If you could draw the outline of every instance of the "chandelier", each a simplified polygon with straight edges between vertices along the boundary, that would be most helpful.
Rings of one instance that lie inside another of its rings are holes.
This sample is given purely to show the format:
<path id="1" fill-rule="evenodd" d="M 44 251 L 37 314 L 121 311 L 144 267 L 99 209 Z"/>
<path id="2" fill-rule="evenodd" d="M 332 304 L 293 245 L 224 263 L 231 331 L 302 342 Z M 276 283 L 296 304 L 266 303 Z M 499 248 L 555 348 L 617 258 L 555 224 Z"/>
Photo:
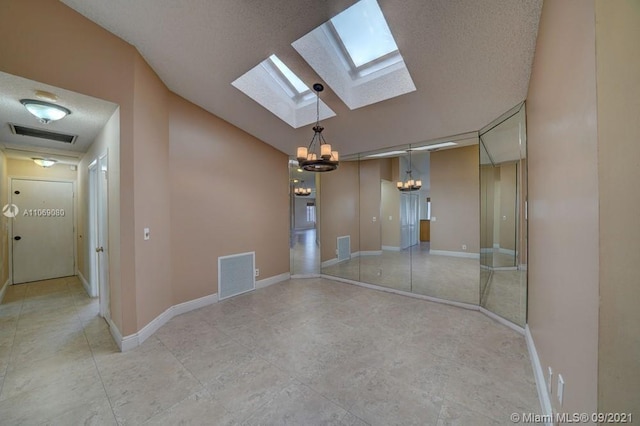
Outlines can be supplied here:
<path id="1" fill-rule="evenodd" d="M 308 147 L 297 147 L 297 159 L 300 167 L 306 171 L 319 172 L 325 172 L 337 169 L 339 162 L 339 155 L 337 151 L 332 151 L 331 145 L 326 142 L 322 134 L 324 127 L 320 126 L 319 119 L 319 93 L 325 89 L 322 84 L 317 83 L 312 86 L 316 94 L 316 106 L 317 118 L 315 126 L 313 128 L 314 134 Z M 315 151 L 319 149 L 319 152 Z"/>
<path id="2" fill-rule="evenodd" d="M 305 197 L 310 195 L 311 193 L 311 188 L 307 187 L 306 188 L 301 186 L 299 187 L 295 187 L 294 190 L 294 194 L 297 196 L 301 196 Z M 303 180 L 299 182 L 301 182 L 302 185 L 304 182 L 304 180 Z"/>
<path id="3" fill-rule="evenodd" d="M 413 191 L 421 189 L 422 184 L 422 180 L 414 180 L 412 176 L 412 172 L 410 168 L 412 164 L 411 161 L 411 150 L 408 150 L 409 158 L 409 168 L 406 172 L 407 176 L 405 181 L 397 181 L 397 189 L 403 192 Z"/>

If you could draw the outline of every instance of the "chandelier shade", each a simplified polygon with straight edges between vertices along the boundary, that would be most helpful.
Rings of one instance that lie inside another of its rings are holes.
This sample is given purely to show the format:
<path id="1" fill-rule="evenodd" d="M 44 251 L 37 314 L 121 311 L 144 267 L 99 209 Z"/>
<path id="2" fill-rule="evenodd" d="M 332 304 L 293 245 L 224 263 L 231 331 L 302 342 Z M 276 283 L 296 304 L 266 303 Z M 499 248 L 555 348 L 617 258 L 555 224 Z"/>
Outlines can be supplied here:
<path id="1" fill-rule="evenodd" d="M 319 93 L 325 89 L 321 83 L 316 83 L 312 86 L 316 94 L 316 100 L 317 118 L 315 126 L 313 128 L 314 134 L 311 141 L 308 146 L 301 146 L 297 148 L 296 158 L 300 167 L 306 171 L 317 172 L 325 172 L 337 169 L 339 162 L 339 155 L 338 151 L 333 150 L 330 144 L 326 142 L 322 134 L 324 127 L 319 124 Z"/>
<path id="2" fill-rule="evenodd" d="M 398 181 L 396 185 L 398 190 L 402 192 L 414 191 L 419 190 L 422 186 L 422 181 L 418 179 L 419 180 L 414 180 L 411 169 L 412 165 L 411 156 L 411 150 L 408 150 L 409 157 L 408 158 L 408 169 L 406 172 L 406 179 L 403 181 Z"/>

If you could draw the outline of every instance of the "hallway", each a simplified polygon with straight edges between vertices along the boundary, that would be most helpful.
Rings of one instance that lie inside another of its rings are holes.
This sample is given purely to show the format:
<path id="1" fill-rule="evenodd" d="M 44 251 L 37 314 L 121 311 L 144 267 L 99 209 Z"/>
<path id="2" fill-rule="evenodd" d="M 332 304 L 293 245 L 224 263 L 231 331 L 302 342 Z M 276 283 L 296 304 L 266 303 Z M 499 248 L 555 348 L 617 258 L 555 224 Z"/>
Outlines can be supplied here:
<path id="1" fill-rule="evenodd" d="M 0 308 L 0 424 L 168 424 L 244 424 L 429 425 L 466 424 L 483 425 L 510 424 L 509 415 L 513 412 L 540 412 L 534 380 L 523 337 L 477 312 L 381 292 L 322 279 L 290 280 L 176 317 L 137 348 L 120 354 L 103 320 L 97 317 L 97 299 L 88 298 L 78 280 L 73 277 L 10 287 Z"/>

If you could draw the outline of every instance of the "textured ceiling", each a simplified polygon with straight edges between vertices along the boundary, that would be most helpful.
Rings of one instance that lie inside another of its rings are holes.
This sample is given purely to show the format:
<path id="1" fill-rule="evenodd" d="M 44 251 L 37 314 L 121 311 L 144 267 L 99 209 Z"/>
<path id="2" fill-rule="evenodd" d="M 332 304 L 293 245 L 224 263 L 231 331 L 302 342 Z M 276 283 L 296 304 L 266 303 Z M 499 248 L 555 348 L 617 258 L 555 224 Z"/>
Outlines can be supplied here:
<path id="1" fill-rule="evenodd" d="M 321 97 L 338 115 L 324 121 L 326 139 L 344 155 L 408 143 L 414 143 L 479 129 L 513 106 L 525 99 L 535 45 L 542 0 L 378 0 L 417 88 L 415 92 L 352 111 L 328 87 Z M 320 79 L 292 47 L 292 43 L 352 4 L 354 0 L 194 0 L 179 2 L 172 0 L 61 0 L 67 5 L 135 46 L 171 90 L 284 152 L 294 155 L 296 146 L 307 142 L 313 131 L 309 128 L 293 129 L 232 86 L 231 82 L 275 52 L 309 86 Z"/>
<path id="2" fill-rule="evenodd" d="M 2 72 L 0 72 L 0 144 L 5 148 L 10 148 L 11 156 L 15 158 L 22 156 L 29 158 L 35 154 L 63 154 L 59 156 L 53 155 L 47 155 L 48 158 L 56 158 L 61 162 L 67 162 L 74 163 L 88 148 L 113 114 L 117 108 L 116 104 Z M 46 124 L 41 123 L 20 104 L 20 99 L 38 99 L 37 91 L 49 92 L 57 97 L 57 103 L 69 109 L 73 112 L 63 119 Z M 77 135 L 76 141 L 72 144 L 13 134 L 8 123 L 59 133 Z M 79 153 L 70 156 L 59 150 Z"/>

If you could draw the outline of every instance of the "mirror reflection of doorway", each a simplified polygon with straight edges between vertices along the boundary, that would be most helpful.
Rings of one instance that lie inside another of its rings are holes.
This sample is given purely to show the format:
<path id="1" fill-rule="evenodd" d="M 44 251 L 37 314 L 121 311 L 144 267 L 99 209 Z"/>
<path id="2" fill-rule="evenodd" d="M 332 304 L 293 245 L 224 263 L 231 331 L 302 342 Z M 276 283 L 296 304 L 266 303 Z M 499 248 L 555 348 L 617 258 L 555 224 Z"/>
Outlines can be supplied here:
<path id="1" fill-rule="evenodd" d="M 320 272 L 320 251 L 318 229 L 318 203 L 316 179 L 316 173 L 308 172 L 298 168 L 297 161 L 291 161 L 289 166 L 290 184 L 290 258 L 291 276 L 296 277 L 318 276 Z"/>

